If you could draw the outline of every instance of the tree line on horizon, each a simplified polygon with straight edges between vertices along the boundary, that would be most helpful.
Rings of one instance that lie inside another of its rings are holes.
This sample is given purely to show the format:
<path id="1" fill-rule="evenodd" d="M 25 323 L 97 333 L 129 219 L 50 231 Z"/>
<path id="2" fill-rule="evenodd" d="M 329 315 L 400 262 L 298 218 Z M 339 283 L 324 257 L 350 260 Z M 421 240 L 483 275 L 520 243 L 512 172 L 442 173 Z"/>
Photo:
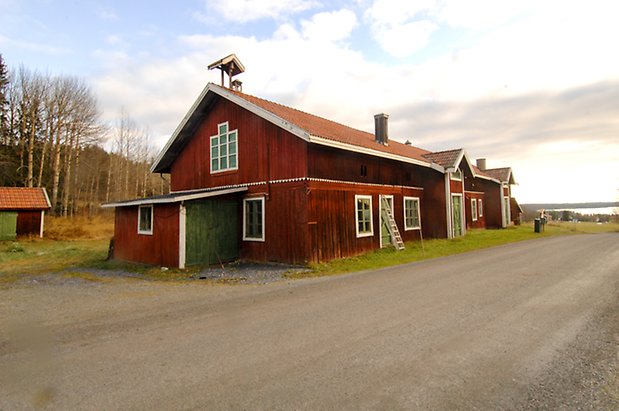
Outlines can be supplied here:
<path id="1" fill-rule="evenodd" d="M 21 66 L 17 69 L 9 70 L 0 53 L 0 186 L 19 187 L 46 187 L 52 206 L 52 213 L 60 216 L 91 215 L 99 212 L 101 203 L 166 193 L 170 190 L 168 181 L 148 171 L 156 153 L 149 143 L 150 136 L 147 128 L 138 126 L 125 109 L 121 107 L 118 120 L 113 124 L 107 124 L 101 120 L 101 113 L 96 96 L 84 80 L 75 76 L 43 74 Z"/>

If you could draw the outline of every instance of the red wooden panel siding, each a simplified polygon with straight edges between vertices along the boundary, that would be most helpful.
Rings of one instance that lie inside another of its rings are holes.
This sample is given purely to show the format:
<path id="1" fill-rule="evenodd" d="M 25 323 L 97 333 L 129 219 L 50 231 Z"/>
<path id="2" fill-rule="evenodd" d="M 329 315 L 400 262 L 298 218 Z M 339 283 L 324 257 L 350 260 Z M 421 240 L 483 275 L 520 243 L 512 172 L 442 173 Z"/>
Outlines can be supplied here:
<path id="1" fill-rule="evenodd" d="M 254 186 L 250 187 L 250 191 L 246 197 L 265 196 L 265 241 L 241 241 L 241 258 L 247 260 L 295 263 L 304 263 L 308 262 L 307 241 L 306 182 L 301 182 Z M 239 223 L 242 231 L 242 219 L 243 207 L 240 207 Z"/>
<path id="2" fill-rule="evenodd" d="M 357 255 L 380 247 L 380 195 L 392 195 L 394 203 L 394 217 L 404 241 L 418 240 L 420 236 L 419 230 L 404 231 L 403 196 L 418 197 L 423 205 L 423 190 L 416 189 L 349 184 L 339 184 L 320 182 L 310 182 L 308 200 L 308 218 L 311 258 L 313 262 L 327 261 L 331 259 Z M 356 231 L 355 204 L 355 195 L 370 195 L 372 199 L 373 236 L 357 238 Z M 424 223 L 422 215 L 422 227 Z"/>
<path id="3" fill-rule="evenodd" d="M 462 181 L 458 180 L 450 180 L 450 189 L 451 193 L 462 193 L 463 191 L 463 186 Z"/>
<path id="4" fill-rule="evenodd" d="M 307 156 L 306 143 L 299 138 L 246 110 L 224 99 L 218 99 L 191 140 L 179 155 L 171 168 L 171 190 L 176 191 L 221 186 L 258 181 L 279 180 L 306 176 L 307 166 Z M 210 174 L 210 137 L 216 134 L 219 123 L 229 122 L 229 130 L 238 130 L 238 170 Z"/>
<path id="5" fill-rule="evenodd" d="M 484 193 L 480 192 L 465 192 L 465 209 L 466 225 L 467 229 L 485 228 L 486 220 L 486 204 Z M 477 220 L 473 222 L 472 215 L 472 199 L 476 199 L 477 215 Z M 480 218 L 479 213 L 479 200 L 482 200 L 483 208 L 483 214 Z"/>
<path id="6" fill-rule="evenodd" d="M 148 264 L 172 267 L 178 267 L 179 211 L 179 204 L 154 205 L 153 228 L 153 235 L 137 234 L 137 227 L 138 207 L 117 207 L 115 215 L 115 259 L 140 262 Z"/>
<path id="7" fill-rule="evenodd" d="M 41 210 L 35 210 L 33 211 L 18 211 L 17 217 L 17 221 L 16 234 L 19 236 L 24 236 L 33 235 L 40 236 Z"/>

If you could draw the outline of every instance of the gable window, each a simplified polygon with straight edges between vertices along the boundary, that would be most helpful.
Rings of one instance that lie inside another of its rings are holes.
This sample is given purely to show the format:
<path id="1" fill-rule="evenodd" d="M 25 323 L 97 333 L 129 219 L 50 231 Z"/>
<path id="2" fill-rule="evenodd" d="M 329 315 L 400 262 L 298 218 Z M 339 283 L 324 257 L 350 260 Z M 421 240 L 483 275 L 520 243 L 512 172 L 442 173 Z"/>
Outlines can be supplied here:
<path id="1" fill-rule="evenodd" d="M 413 197 L 404 197 L 404 225 L 406 230 L 420 229 L 420 217 L 419 202 L 419 198 Z"/>
<path id="2" fill-rule="evenodd" d="M 153 231 L 152 226 L 153 228 L 153 206 L 151 205 L 138 206 L 138 234 L 152 235 Z"/>
<path id="3" fill-rule="evenodd" d="M 264 204 L 264 197 L 260 197 L 258 198 L 254 198 L 244 199 L 243 226 L 243 240 L 248 241 L 265 241 L 264 230 L 265 221 Z"/>
<path id="4" fill-rule="evenodd" d="M 210 137 L 210 153 L 211 163 L 210 167 L 211 173 L 215 173 L 230 170 L 234 170 L 238 169 L 238 152 L 237 154 L 238 143 L 237 139 L 239 131 L 235 130 L 230 131 L 229 128 L 228 122 L 218 124 L 218 134 Z"/>
<path id="5" fill-rule="evenodd" d="M 372 197 L 363 195 L 355 195 L 355 204 L 356 226 L 356 231 L 357 237 L 365 237 L 373 235 L 372 206 Z"/>
<path id="6" fill-rule="evenodd" d="M 482 199 L 479 199 L 478 202 L 478 214 L 480 218 L 483 217 L 483 204 Z"/>
<path id="7" fill-rule="evenodd" d="M 471 205 L 472 221 L 477 221 L 478 218 L 477 199 L 471 199 Z"/>
<path id="8" fill-rule="evenodd" d="M 451 173 L 451 179 L 454 180 L 462 180 L 462 173 L 460 169 L 456 169 L 455 171 Z"/>

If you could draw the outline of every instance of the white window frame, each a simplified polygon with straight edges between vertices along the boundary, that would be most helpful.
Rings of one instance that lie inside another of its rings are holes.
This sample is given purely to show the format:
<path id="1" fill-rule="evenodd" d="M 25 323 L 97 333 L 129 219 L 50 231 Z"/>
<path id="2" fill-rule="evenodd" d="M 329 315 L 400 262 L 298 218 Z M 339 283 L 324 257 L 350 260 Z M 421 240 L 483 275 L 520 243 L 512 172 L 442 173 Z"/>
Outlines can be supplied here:
<path id="1" fill-rule="evenodd" d="M 471 200 L 471 205 L 472 221 L 477 221 L 478 219 L 478 218 L 477 199 L 473 198 Z"/>
<path id="2" fill-rule="evenodd" d="M 421 228 L 420 205 L 420 201 L 419 197 L 409 197 L 405 196 L 404 198 L 403 196 L 403 211 L 404 225 L 405 231 L 416 230 L 420 230 Z M 406 205 L 406 201 L 408 200 L 417 201 L 417 216 L 418 226 L 408 226 L 407 224 Z"/>
<path id="3" fill-rule="evenodd" d="M 154 208 L 152 204 L 148 205 L 142 205 L 138 206 L 138 210 L 137 227 L 138 234 L 147 235 L 152 235 L 153 233 L 154 217 Z M 142 230 L 140 226 L 141 218 L 143 210 L 149 208 L 150 210 L 150 229 L 146 230 Z"/>
<path id="4" fill-rule="evenodd" d="M 239 136 L 238 129 L 230 130 L 229 122 L 227 122 L 217 124 L 217 134 L 210 137 L 209 140 L 209 165 L 211 174 L 213 174 L 230 171 L 238 170 L 239 160 Z M 224 134 L 220 133 L 220 129 L 222 126 L 226 126 L 226 145 L 225 143 L 226 150 L 227 168 L 221 168 L 221 151 L 220 139 Z M 230 135 L 235 133 L 236 153 L 235 152 L 236 159 L 236 163 L 235 167 L 230 167 Z M 217 143 L 218 153 L 217 160 L 219 163 L 219 167 L 217 170 L 213 170 L 213 139 L 218 138 Z"/>
<path id="5" fill-rule="evenodd" d="M 462 172 L 458 167 L 454 172 L 450 173 L 450 179 L 456 181 L 462 181 Z M 460 177 L 456 177 L 455 174 L 456 172 L 460 174 Z"/>
<path id="6" fill-rule="evenodd" d="M 374 235 L 373 228 L 373 217 L 372 196 L 370 195 L 355 195 L 355 226 L 356 234 L 357 238 L 366 237 L 370 237 Z M 358 206 L 359 204 L 359 200 L 369 200 L 370 222 L 370 232 L 359 232 L 359 210 Z"/>
<path id="7" fill-rule="evenodd" d="M 265 233 L 266 229 L 265 224 L 265 216 L 266 212 L 265 207 L 265 197 L 251 197 L 243 199 L 243 241 L 252 241 L 265 242 Z M 262 226 L 262 230 L 261 237 L 248 237 L 246 229 L 247 227 L 247 212 L 246 210 L 248 202 L 252 202 L 255 201 L 260 201 L 262 210 L 262 220 L 261 222 Z"/>
<path id="8" fill-rule="evenodd" d="M 478 199 L 478 214 L 479 218 L 483 217 L 483 204 L 482 199 Z"/>

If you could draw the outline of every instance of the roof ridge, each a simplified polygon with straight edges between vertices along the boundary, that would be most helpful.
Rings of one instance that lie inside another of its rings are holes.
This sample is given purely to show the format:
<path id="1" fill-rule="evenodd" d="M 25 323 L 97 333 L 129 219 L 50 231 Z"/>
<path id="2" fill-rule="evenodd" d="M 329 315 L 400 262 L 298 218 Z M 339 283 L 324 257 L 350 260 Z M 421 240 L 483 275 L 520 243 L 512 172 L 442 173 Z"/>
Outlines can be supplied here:
<path id="1" fill-rule="evenodd" d="M 444 153 L 460 151 L 464 150 L 464 148 L 456 148 L 458 149 L 453 149 L 437 151 L 430 152 L 427 154 L 440 154 Z"/>
<path id="2" fill-rule="evenodd" d="M 274 101 L 253 95 L 241 92 L 237 90 L 233 90 L 227 89 L 242 98 L 247 96 L 248 97 L 259 100 L 271 104 L 309 116 L 346 128 L 352 130 L 366 134 L 370 137 L 374 137 L 373 133 L 338 122 L 303 110 Z M 388 143 L 395 143 L 403 146 L 410 147 L 414 148 L 418 150 L 424 151 L 423 155 L 431 153 L 430 151 L 420 147 L 414 146 L 410 146 L 394 139 L 390 139 Z"/>
<path id="3" fill-rule="evenodd" d="M 350 126 L 309 112 L 298 109 L 294 107 L 279 103 L 275 101 L 270 100 L 234 90 L 229 90 L 241 97 L 246 96 L 253 98 L 291 110 L 310 116 L 341 126 L 357 131 L 365 133 L 373 137 L 373 134 L 369 132 L 355 128 Z"/>

